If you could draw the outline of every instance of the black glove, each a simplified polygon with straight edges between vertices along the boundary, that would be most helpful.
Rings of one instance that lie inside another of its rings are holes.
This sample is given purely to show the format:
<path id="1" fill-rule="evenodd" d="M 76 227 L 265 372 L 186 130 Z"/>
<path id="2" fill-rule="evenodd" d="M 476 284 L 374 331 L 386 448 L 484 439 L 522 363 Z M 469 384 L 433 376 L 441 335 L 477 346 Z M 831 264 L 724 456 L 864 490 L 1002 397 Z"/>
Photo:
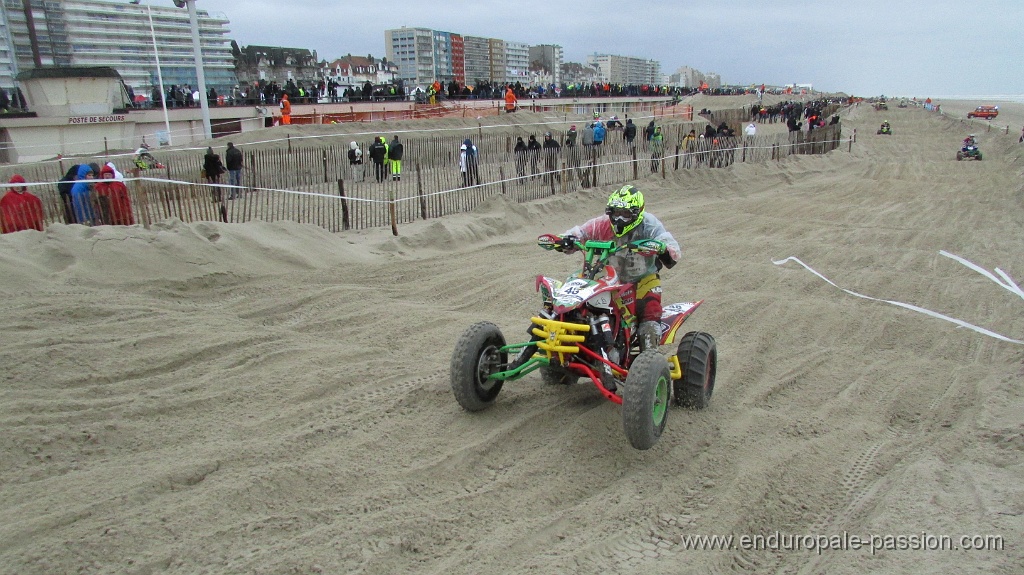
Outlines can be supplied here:
<path id="1" fill-rule="evenodd" d="M 579 239 L 571 235 L 567 235 L 563 236 L 559 242 L 558 251 L 567 252 L 571 252 L 576 250 L 576 243 Z"/>

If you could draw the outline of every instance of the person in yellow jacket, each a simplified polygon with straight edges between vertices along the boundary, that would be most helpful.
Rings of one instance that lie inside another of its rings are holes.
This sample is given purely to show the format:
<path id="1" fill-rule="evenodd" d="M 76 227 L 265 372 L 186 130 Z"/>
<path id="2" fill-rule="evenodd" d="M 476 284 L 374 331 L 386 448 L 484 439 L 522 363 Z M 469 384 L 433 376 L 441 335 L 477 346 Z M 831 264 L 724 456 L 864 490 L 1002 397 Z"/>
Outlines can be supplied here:
<path id="1" fill-rule="evenodd" d="M 401 178 L 401 164 L 404 151 L 404 146 L 399 140 L 398 136 L 396 134 L 388 146 L 388 157 L 390 164 L 391 179 L 398 182 Z"/>

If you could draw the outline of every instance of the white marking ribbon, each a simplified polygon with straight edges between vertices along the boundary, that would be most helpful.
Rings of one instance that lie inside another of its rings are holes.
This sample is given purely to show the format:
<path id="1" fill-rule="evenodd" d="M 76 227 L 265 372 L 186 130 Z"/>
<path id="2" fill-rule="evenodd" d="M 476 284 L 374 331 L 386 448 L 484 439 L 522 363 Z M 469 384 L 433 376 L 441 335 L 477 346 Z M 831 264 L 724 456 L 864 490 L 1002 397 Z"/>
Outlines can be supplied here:
<path id="1" fill-rule="evenodd" d="M 839 286 L 797 258 L 792 256 L 781 260 L 771 260 L 774 265 L 782 265 L 789 261 L 794 261 L 812 273 L 833 286 L 853 296 L 873 301 L 877 301 L 886 303 L 921 313 L 935 318 L 944 320 L 994 338 L 1011 343 L 1024 344 L 1024 341 L 1009 338 L 986 329 L 933 311 L 906 303 L 870 297 Z M 996 270 L 1010 285 L 1000 282 L 995 276 L 979 267 L 956 256 L 940 251 L 941 254 L 954 259 L 988 277 L 1006 289 L 1019 295 L 1024 296 L 1017 284 L 998 268 Z"/>

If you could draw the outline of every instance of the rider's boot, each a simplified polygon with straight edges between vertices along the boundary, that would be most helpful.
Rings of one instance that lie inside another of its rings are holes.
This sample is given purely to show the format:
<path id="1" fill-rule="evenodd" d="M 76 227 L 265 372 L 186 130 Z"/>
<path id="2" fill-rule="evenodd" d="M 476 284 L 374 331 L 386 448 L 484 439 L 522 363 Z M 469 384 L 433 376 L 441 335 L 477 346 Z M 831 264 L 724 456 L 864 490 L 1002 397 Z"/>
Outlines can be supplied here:
<path id="1" fill-rule="evenodd" d="M 637 338 L 641 352 L 650 349 L 656 350 L 660 347 L 661 333 L 660 323 L 653 321 L 644 321 L 639 324 Z"/>

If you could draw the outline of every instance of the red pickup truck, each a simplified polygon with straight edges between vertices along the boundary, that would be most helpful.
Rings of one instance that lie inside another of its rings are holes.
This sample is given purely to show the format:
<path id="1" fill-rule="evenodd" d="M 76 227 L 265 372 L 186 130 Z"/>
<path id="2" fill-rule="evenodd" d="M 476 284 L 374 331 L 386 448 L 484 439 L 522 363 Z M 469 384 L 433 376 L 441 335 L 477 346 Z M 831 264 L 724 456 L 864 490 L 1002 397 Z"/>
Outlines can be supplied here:
<path id="1" fill-rule="evenodd" d="M 967 114 L 967 118 L 979 118 L 992 119 L 998 117 L 998 106 L 984 105 L 977 107 L 974 111 Z"/>

